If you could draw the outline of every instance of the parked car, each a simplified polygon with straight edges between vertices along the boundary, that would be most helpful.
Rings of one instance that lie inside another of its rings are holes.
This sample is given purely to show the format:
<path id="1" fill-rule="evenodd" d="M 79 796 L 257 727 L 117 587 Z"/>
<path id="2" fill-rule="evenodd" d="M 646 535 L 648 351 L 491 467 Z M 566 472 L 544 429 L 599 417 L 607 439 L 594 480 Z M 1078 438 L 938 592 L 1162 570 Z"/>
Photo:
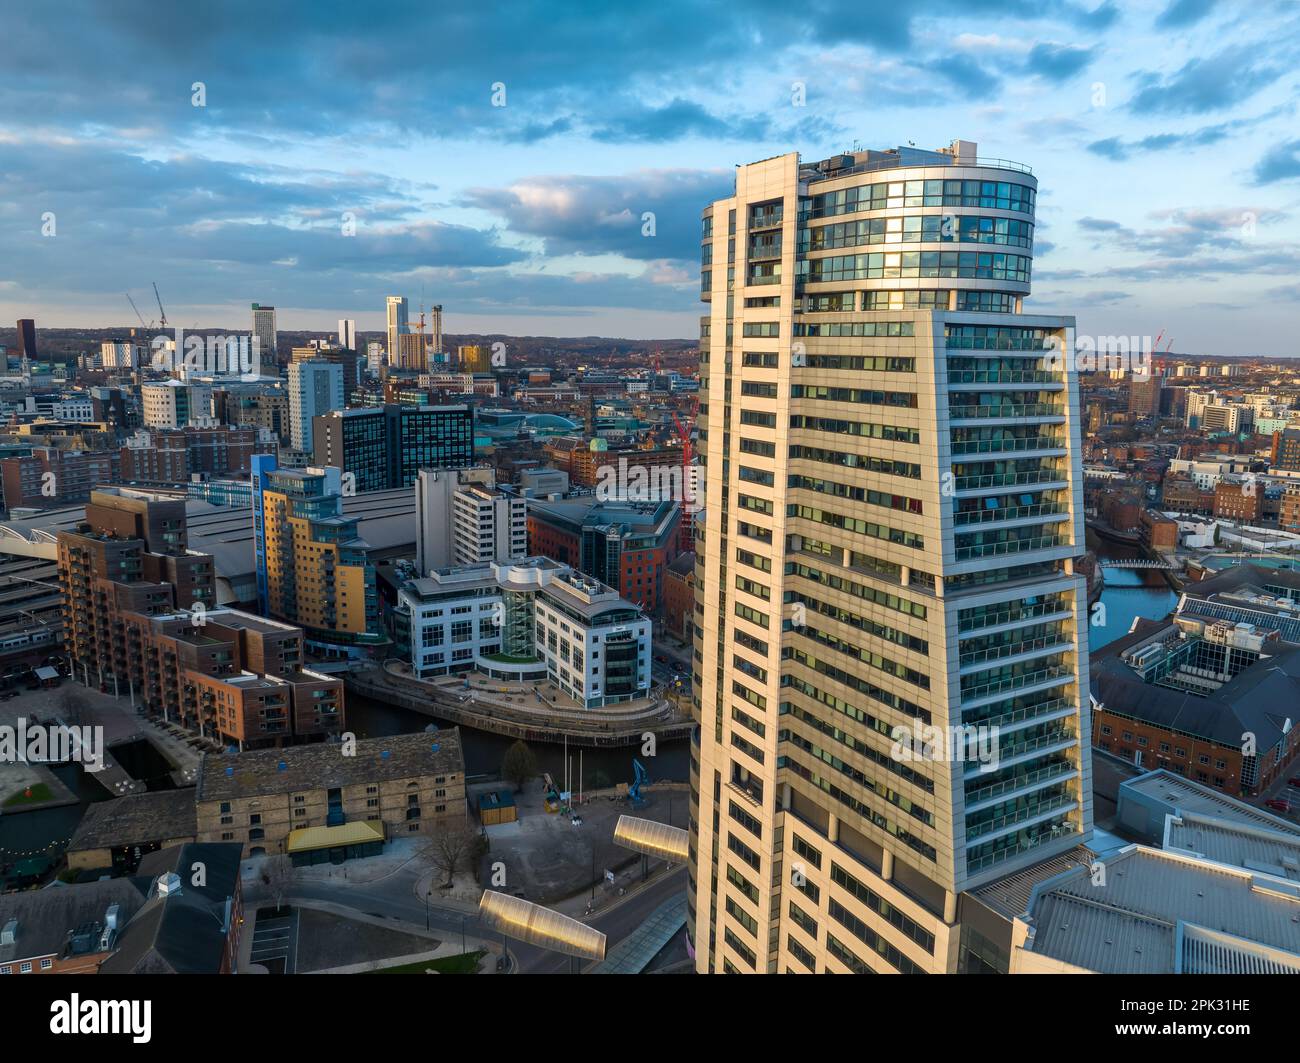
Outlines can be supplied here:
<path id="1" fill-rule="evenodd" d="M 1285 812 L 1290 812 L 1290 805 L 1287 800 L 1279 798 L 1265 800 L 1264 805 L 1267 807 L 1276 811 Z"/>
<path id="2" fill-rule="evenodd" d="M 1288 780 L 1288 786 L 1295 788 L 1300 788 L 1300 776 L 1296 776 Z"/>

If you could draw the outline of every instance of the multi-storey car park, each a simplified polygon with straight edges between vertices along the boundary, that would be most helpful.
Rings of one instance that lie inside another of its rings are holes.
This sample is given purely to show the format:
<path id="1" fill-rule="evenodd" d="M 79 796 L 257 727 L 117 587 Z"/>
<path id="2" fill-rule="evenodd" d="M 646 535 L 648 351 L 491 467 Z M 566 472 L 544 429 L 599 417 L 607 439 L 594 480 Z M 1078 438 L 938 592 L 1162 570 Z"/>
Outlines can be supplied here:
<path id="1" fill-rule="evenodd" d="M 1073 364 L 1074 318 L 1023 313 L 1029 291 L 1037 181 L 1022 164 L 977 158 L 975 144 L 959 141 L 943 151 L 862 151 L 808 165 L 795 152 L 737 168 L 735 192 L 703 212 L 700 446 L 708 479 L 697 543 L 689 926 L 699 972 L 938 972 L 958 970 L 974 946 L 962 931 L 962 893 L 1074 849 L 1091 831 L 1086 598 L 1072 559 L 1084 552 L 1078 387 Z M 924 725 L 978 737 L 989 756 L 953 755 L 950 742 L 910 757 L 895 739 Z"/>

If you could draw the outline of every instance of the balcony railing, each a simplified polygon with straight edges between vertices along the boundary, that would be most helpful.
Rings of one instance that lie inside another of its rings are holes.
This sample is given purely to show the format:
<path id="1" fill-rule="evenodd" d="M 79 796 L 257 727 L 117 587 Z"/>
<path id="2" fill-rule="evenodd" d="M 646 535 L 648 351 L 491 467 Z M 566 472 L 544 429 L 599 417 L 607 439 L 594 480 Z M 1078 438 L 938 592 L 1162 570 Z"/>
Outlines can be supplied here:
<path id="1" fill-rule="evenodd" d="M 1015 622 L 1029 621 L 1046 616 L 1054 616 L 1068 617 L 1071 611 L 1070 603 L 1057 600 L 1050 600 L 1029 605 L 1020 602 L 1006 603 L 1008 608 L 985 612 L 963 619 L 959 618 L 958 631 L 963 633 Z"/>
<path id="2" fill-rule="evenodd" d="M 1062 374 L 1046 370 L 948 370 L 948 381 L 950 385 L 991 384 L 1065 384 Z"/>
<path id="3" fill-rule="evenodd" d="M 1055 437 L 1039 437 L 1017 437 L 1006 439 L 997 439 L 960 441 L 954 440 L 951 445 L 951 450 L 954 455 L 1011 453 L 1017 452 L 1043 450 L 1065 450 L 1065 440 Z"/>
<path id="4" fill-rule="evenodd" d="M 1070 794 L 1060 794 L 1026 806 L 1012 812 L 986 820 L 968 827 L 966 834 L 968 843 L 978 838 L 1061 808 L 1075 803 L 1075 799 Z"/>
<path id="5" fill-rule="evenodd" d="M 1021 689 L 1044 682 L 1074 675 L 1074 668 L 1061 665 L 1054 665 L 1049 667 L 983 684 L 962 687 L 961 694 L 962 701 L 973 701 L 995 694 L 1007 691 Z"/>
<path id="6" fill-rule="evenodd" d="M 964 725 L 978 725 L 1003 727 L 1013 724 L 1035 719 L 1068 709 L 1074 710 L 1075 706 L 1073 699 L 1059 697 L 1049 699 L 1038 703 L 999 712 L 995 711 L 980 715 L 981 710 L 975 710 L 968 714 L 963 712 L 962 721 Z M 983 708 L 996 708 L 998 703 Z"/>
<path id="7" fill-rule="evenodd" d="M 1069 536 L 1059 535 L 1050 535 L 975 546 L 957 548 L 955 552 L 956 561 L 963 561 L 988 557 L 1002 556 L 1069 545 L 1070 541 Z"/>
<path id="8" fill-rule="evenodd" d="M 969 855 L 967 861 L 967 872 L 973 873 L 1024 854 L 1043 844 L 1077 832 L 1079 827 L 1071 821 L 1067 819 L 1048 825 L 1025 841 L 1021 841 L 981 856 Z"/>
<path id="9" fill-rule="evenodd" d="M 984 489 L 1008 486 L 1027 486 L 1045 483 L 1066 482 L 1067 474 L 1060 470 L 1047 469 L 1026 472 L 959 476 L 954 477 L 954 486 L 957 491 Z"/>
<path id="10" fill-rule="evenodd" d="M 1069 508 L 1066 504 L 1053 502 L 1028 505 L 977 509 L 960 511 L 954 514 L 954 525 L 959 526 L 1016 520 L 1025 518 L 1051 516 L 1067 513 Z"/>
<path id="11" fill-rule="evenodd" d="M 961 654 L 960 659 L 960 668 L 984 662 L 999 660 L 1021 654 L 1054 648 L 1065 650 L 1072 648 L 1072 643 L 1063 635 L 1035 638 Z"/>
<path id="12" fill-rule="evenodd" d="M 950 419 L 961 420 L 997 418 L 1053 417 L 1066 415 L 1064 404 L 1048 403 L 1012 403 L 992 405 L 951 405 L 949 411 Z"/>
<path id="13" fill-rule="evenodd" d="M 965 791 L 965 801 L 968 806 L 979 804 L 985 801 L 1053 780 L 1077 770 L 1076 766 L 1068 761 L 1060 761 L 1042 768 L 1016 775 L 1015 777 Z"/>

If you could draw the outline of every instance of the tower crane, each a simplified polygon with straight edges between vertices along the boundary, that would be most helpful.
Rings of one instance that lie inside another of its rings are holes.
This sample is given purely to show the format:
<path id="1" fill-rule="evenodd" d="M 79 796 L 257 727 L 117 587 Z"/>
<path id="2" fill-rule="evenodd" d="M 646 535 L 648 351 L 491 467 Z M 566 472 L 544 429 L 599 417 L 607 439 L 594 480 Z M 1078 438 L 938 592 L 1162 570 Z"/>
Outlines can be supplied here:
<path id="1" fill-rule="evenodd" d="M 160 312 L 160 320 L 159 327 L 163 328 L 167 328 L 167 320 L 165 312 L 158 290 L 156 282 L 153 282 L 153 287 Z"/>

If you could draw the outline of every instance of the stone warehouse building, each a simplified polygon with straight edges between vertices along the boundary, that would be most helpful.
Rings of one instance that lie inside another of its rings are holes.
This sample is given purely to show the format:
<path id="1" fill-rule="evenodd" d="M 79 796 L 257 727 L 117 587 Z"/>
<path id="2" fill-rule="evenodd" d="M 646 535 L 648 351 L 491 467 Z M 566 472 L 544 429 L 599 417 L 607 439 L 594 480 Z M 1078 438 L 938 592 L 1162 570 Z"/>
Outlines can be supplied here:
<path id="1" fill-rule="evenodd" d="M 412 835 L 428 836 L 438 825 L 463 823 L 467 816 L 463 753 L 458 728 L 434 732 L 203 757 L 196 794 L 197 835 L 200 841 L 241 842 L 246 856 L 288 853 L 296 864 L 335 863 L 380 852 L 385 841 Z"/>

